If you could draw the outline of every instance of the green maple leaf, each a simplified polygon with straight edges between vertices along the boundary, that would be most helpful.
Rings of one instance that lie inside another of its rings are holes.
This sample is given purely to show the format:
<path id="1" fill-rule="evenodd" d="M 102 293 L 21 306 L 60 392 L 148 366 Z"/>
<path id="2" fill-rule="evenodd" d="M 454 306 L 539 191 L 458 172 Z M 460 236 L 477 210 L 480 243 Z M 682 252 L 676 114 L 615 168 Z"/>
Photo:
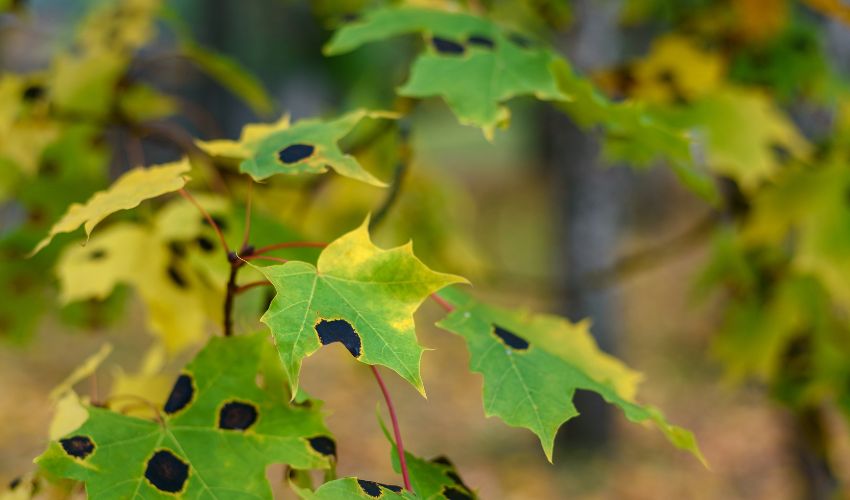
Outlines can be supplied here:
<path id="1" fill-rule="evenodd" d="M 473 490 L 465 484 L 459 475 L 455 466 L 447 457 L 443 456 L 436 457 L 431 460 L 426 460 L 416 456 L 405 450 L 405 459 L 412 488 L 417 497 L 430 500 L 437 499 L 460 500 L 472 500 L 477 497 Z M 379 418 L 379 422 L 386 438 L 392 445 L 391 458 L 395 472 L 400 474 L 401 472 L 398 450 L 384 422 Z"/>
<path id="2" fill-rule="evenodd" d="M 327 482 L 314 491 L 293 486 L 301 499 L 306 500 L 346 500 L 354 498 L 368 499 L 381 498 L 398 498 L 413 499 L 420 498 L 396 485 L 392 485 L 359 479 L 352 477 L 348 477 Z"/>
<path id="3" fill-rule="evenodd" d="M 222 140 L 196 142 L 199 147 L 210 155 L 241 160 L 240 171 L 251 175 L 255 180 L 260 181 L 277 174 L 298 175 L 325 173 L 329 167 L 341 175 L 379 186 L 386 185 L 363 168 L 353 156 L 344 153 L 339 149 L 338 141 L 347 135 L 363 118 L 395 118 L 394 114 L 386 112 L 360 110 L 351 112 L 333 120 L 301 120 L 290 126 L 288 115 L 278 121 L 268 124 L 249 124 L 244 127 L 238 141 Z"/>
<path id="4" fill-rule="evenodd" d="M 271 329 L 294 394 L 302 361 L 327 343 L 341 342 L 357 360 L 370 365 L 383 365 L 395 371 L 425 395 L 420 373 L 420 360 L 424 349 L 417 343 L 413 314 L 428 295 L 452 283 L 466 282 L 462 277 L 432 271 L 413 255 L 411 243 L 384 251 L 370 241 L 367 219 L 361 226 L 331 243 L 319 256 L 317 265 L 294 261 L 281 265 L 259 268 L 274 286 L 277 293 L 269 308 L 261 319 Z"/>
<path id="5" fill-rule="evenodd" d="M 377 9 L 367 13 L 362 18 L 339 29 L 324 49 L 326 54 L 335 55 L 351 51 L 367 43 L 409 33 L 423 33 L 429 41 L 427 50 L 417 58 L 412 67 L 409 79 L 398 91 L 401 95 L 421 98 L 435 96 L 443 97 L 462 123 L 482 127 L 489 136 L 495 127 L 507 123 L 509 113 L 502 103 L 516 96 L 531 95 L 543 100 L 565 100 L 570 99 L 559 88 L 551 66 L 559 57 L 550 50 L 533 44 L 521 36 L 509 32 L 487 20 L 473 15 L 418 7 L 401 6 Z"/>
<path id="6" fill-rule="evenodd" d="M 124 415 L 98 407 L 88 407 L 88 419 L 80 428 L 51 443 L 47 451 L 35 460 L 44 470 L 57 476 L 84 481 L 90 498 L 166 498 L 175 493 L 186 497 L 233 498 L 271 498 L 271 491 L 266 479 L 266 467 L 272 463 L 285 463 L 298 468 L 326 468 L 331 459 L 312 447 L 316 437 L 328 440 L 319 407 L 314 404 L 289 406 L 286 388 L 272 383 L 282 378 L 264 360 L 264 351 L 272 349 L 265 334 L 213 339 L 186 368 L 175 384 L 158 422 Z M 257 382 L 258 372 L 264 381 L 262 389 Z"/>
<path id="7" fill-rule="evenodd" d="M 600 351 L 589 333 L 586 322 L 573 325 L 559 316 L 535 315 L 493 307 L 478 303 L 457 291 L 449 290 L 441 294 L 457 307 L 437 325 L 464 338 L 471 354 L 470 368 L 484 377 L 483 403 L 486 416 L 497 416 L 509 425 L 528 428 L 539 437 L 547 458 L 551 461 L 555 435 L 560 425 L 579 414 L 571 401 L 577 388 L 596 392 L 608 402 L 620 408 L 628 419 L 634 422 L 649 421 L 656 425 L 675 446 L 689 451 L 705 463 L 694 437 L 689 431 L 668 423 L 659 410 L 633 402 L 640 376 L 612 357 Z"/>

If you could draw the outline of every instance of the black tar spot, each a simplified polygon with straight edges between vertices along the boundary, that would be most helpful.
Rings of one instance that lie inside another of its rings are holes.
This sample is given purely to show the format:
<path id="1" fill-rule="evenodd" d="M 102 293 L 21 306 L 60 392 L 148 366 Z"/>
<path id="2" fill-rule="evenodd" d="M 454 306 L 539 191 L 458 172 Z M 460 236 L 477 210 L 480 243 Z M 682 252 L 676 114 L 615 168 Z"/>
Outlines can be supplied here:
<path id="1" fill-rule="evenodd" d="M 244 431 L 251 427 L 256 421 L 258 417 L 258 410 L 253 404 L 234 401 L 225 404 L 221 409 L 219 413 L 219 421 L 218 428 L 228 430 L 239 430 Z"/>
<path id="2" fill-rule="evenodd" d="M 463 54 L 465 50 L 462 44 L 454 41 L 434 36 L 432 39 L 432 43 L 434 47 L 439 53 L 444 54 Z"/>
<path id="3" fill-rule="evenodd" d="M 447 487 L 449 486 L 443 488 L 442 493 L 445 498 L 449 500 L 472 500 L 473 497 L 464 491 L 461 490 L 454 487 Z"/>
<path id="4" fill-rule="evenodd" d="M 327 345 L 334 342 L 341 342 L 355 358 L 359 357 L 361 353 L 361 340 L 358 334 L 350 323 L 343 319 L 327 320 L 323 319 L 314 327 L 322 344 Z"/>
<path id="5" fill-rule="evenodd" d="M 326 436 L 318 436 L 316 437 L 308 438 L 308 442 L 313 449 L 324 456 L 331 456 L 336 457 L 336 444 L 334 440 Z"/>
<path id="6" fill-rule="evenodd" d="M 204 236 L 199 236 L 196 240 L 196 242 L 203 252 L 208 253 L 214 250 L 215 246 L 212 240 Z"/>
<path id="7" fill-rule="evenodd" d="M 37 100 L 41 98 L 45 95 L 45 88 L 40 85 L 34 84 L 26 87 L 23 92 L 22 96 L 25 101 L 32 101 Z"/>
<path id="8" fill-rule="evenodd" d="M 107 254 L 105 250 L 101 249 L 95 249 L 89 254 L 89 258 L 92 260 L 100 260 L 106 257 Z"/>
<path id="9" fill-rule="evenodd" d="M 279 160 L 286 164 L 296 163 L 309 157 L 313 154 L 315 149 L 313 145 L 299 144 L 293 144 L 281 150 L 278 154 Z"/>
<path id="10" fill-rule="evenodd" d="M 212 215 L 211 218 L 213 222 L 217 225 L 222 232 L 226 232 L 228 225 L 226 221 L 217 215 Z M 210 226 L 210 224 L 205 217 L 201 216 L 201 223 L 207 226 Z"/>
<path id="11" fill-rule="evenodd" d="M 453 463 L 446 457 L 447 456 L 441 455 L 430 460 L 433 463 L 445 465 L 452 467 L 454 467 Z"/>
<path id="12" fill-rule="evenodd" d="M 61 439 L 60 443 L 66 453 L 76 458 L 84 459 L 90 455 L 94 450 L 95 446 L 91 439 L 86 436 L 74 436 L 69 438 Z"/>
<path id="13" fill-rule="evenodd" d="M 168 241 L 168 247 L 169 251 L 176 257 L 181 258 L 185 256 L 186 252 L 185 246 L 181 242 L 177 241 Z"/>
<path id="14" fill-rule="evenodd" d="M 468 44 L 483 48 L 489 49 L 493 49 L 495 45 L 494 41 L 490 38 L 486 36 L 480 35 L 471 35 L 467 40 Z"/>
<path id="15" fill-rule="evenodd" d="M 395 492 L 402 492 L 402 487 L 395 485 L 390 485 L 382 483 L 377 483 L 372 481 L 362 480 L 358 479 L 357 481 L 360 487 L 364 492 L 370 496 L 375 497 L 380 497 L 382 493 L 380 487 L 383 487 Z"/>
<path id="16" fill-rule="evenodd" d="M 509 347 L 515 350 L 527 350 L 530 344 L 524 339 L 510 331 L 496 325 L 493 325 L 493 333 L 498 337 Z"/>
<path id="17" fill-rule="evenodd" d="M 528 48 L 532 46 L 533 42 L 528 38 L 520 34 L 516 33 L 512 33 L 507 36 L 513 43 L 522 48 Z"/>
<path id="18" fill-rule="evenodd" d="M 192 376 L 185 374 L 181 374 L 177 379 L 167 400 L 164 406 L 164 411 L 170 415 L 186 407 L 192 401 L 194 394 L 194 390 Z"/>
<path id="19" fill-rule="evenodd" d="M 22 482 L 22 478 L 20 477 L 16 477 L 9 483 L 8 487 L 11 491 L 12 490 L 16 489 L 21 483 Z"/>
<path id="20" fill-rule="evenodd" d="M 167 269 L 167 274 L 170 280 L 178 287 L 182 289 L 188 288 L 188 283 L 181 273 L 177 269 L 174 265 L 170 265 Z"/>
<path id="21" fill-rule="evenodd" d="M 162 491 L 170 493 L 176 493 L 182 490 L 188 477 L 189 470 L 189 466 L 168 450 L 158 450 L 149 460 L 145 472 L 145 476 L 153 486 Z"/>

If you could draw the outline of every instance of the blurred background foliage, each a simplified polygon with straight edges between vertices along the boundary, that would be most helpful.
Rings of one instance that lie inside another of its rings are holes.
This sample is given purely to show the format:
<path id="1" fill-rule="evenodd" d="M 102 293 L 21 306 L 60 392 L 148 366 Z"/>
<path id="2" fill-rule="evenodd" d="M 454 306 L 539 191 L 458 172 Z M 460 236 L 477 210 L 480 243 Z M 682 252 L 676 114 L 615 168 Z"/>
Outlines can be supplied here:
<path id="1" fill-rule="evenodd" d="M 210 255 L 215 236 L 190 205 L 176 197 L 113 217 L 83 248 L 77 236 L 65 235 L 33 258 L 24 257 L 69 204 L 84 200 L 132 166 L 170 161 L 189 153 L 196 167 L 189 187 L 212 186 L 199 199 L 237 242 L 244 226 L 246 187 L 231 164 L 212 161 L 192 141 L 237 137 L 245 123 L 340 114 L 359 107 L 407 112 L 403 121 L 365 120 L 342 143 L 372 174 L 397 186 L 397 194 L 375 232 L 381 245 L 415 240 L 417 254 L 435 268 L 468 276 L 493 301 L 564 313 L 574 321 L 590 316 L 600 345 L 647 374 L 644 393 L 697 435 L 713 470 L 708 472 L 661 445 L 658 437 L 627 428 L 590 396 L 580 402 L 584 416 L 563 430 L 553 467 L 544 462 L 533 436 L 483 418 L 474 397 L 481 380 L 465 371 L 466 353 L 458 339 L 430 329 L 420 332 L 423 344 L 448 353 L 423 364 L 429 401 L 394 379 L 406 440 L 424 455 L 449 454 L 483 498 L 833 498 L 847 494 L 850 477 L 850 201 L 848 75 L 850 9 L 838 0 L 627 0 L 418 2 L 429 6 L 468 9 L 552 46 L 573 65 L 559 68 L 562 87 L 577 99 L 552 105 L 526 97 L 510 100 L 510 127 L 497 129 L 489 142 L 480 129 L 461 125 L 443 100 L 401 97 L 396 93 L 425 42 L 419 37 L 399 37 L 332 58 L 321 53 L 333 30 L 378 1 L 86 0 L 0 0 L 0 337 L 0 411 L 11 424 L 0 429 L 0 479 L 9 482 L 31 473 L 30 460 L 42 450 L 53 405 L 48 396 L 52 387 L 107 339 L 117 347 L 91 380 L 91 394 L 132 393 L 161 402 L 176 371 L 218 323 L 228 266 Z M 337 175 L 303 179 L 271 179 L 255 192 L 253 228 L 257 246 L 290 239 L 326 241 L 359 224 L 366 212 L 382 213 L 386 192 Z M 377 390 L 336 348 L 320 352 L 303 378 L 308 390 L 339 410 L 328 419 L 341 444 L 340 471 L 393 481 L 385 441 L 372 417 Z M 239 302 L 238 327 L 250 330 L 271 297 L 259 288 Z M 315 251 L 286 255 L 314 260 Z M 435 318 L 438 312 L 427 305 L 420 314 Z M 127 262 L 143 248 L 144 259 Z"/>

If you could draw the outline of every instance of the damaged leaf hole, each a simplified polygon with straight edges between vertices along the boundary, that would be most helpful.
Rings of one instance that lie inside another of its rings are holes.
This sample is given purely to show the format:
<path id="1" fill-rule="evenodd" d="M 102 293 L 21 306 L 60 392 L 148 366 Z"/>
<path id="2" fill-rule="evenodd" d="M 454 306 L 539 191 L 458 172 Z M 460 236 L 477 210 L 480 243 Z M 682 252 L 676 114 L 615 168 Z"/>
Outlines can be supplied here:
<path id="1" fill-rule="evenodd" d="M 320 341 L 324 346 L 336 342 L 341 342 L 354 358 L 359 358 L 361 354 L 361 339 L 359 335 L 350 323 L 343 319 L 336 319 L 330 320 L 322 319 L 314 326 Z"/>
<path id="2" fill-rule="evenodd" d="M 315 149 L 314 146 L 305 144 L 293 144 L 281 150 L 278 154 L 279 160 L 285 164 L 291 164 L 296 163 L 310 157 L 314 153 Z"/>
<path id="3" fill-rule="evenodd" d="M 317 437 L 307 438 L 311 448 L 322 455 L 337 458 L 336 445 L 334 440 L 327 436 L 315 436 Z"/>
<path id="4" fill-rule="evenodd" d="M 167 400 L 164 406 L 164 411 L 168 414 L 172 414 L 186 407 L 192 401 L 195 392 L 193 384 L 193 380 L 191 376 L 186 374 L 181 374 L 177 379 Z"/>
<path id="5" fill-rule="evenodd" d="M 521 351 L 527 350 L 530 344 L 526 340 L 514 333 L 506 329 L 494 324 L 492 331 L 504 344 L 514 350 Z"/>
<path id="6" fill-rule="evenodd" d="M 245 431 L 256 423 L 258 416 L 258 411 L 256 406 L 250 403 L 236 401 L 232 401 L 224 404 L 219 412 L 218 428 L 225 430 L 234 430 Z"/>
<path id="7" fill-rule="evenodd" d="M 88 436 L 74 436 L 69 438 L 61 439 L 60 443 L 65 452 L 72 457 L 79 459 L 85 459 L 95 451 L 95 443 Z"/>
<path id="8" fill-rule="evenodd" d="M 189 466 L 170 451 L 163 449 L 155 452 L 153 456 L 148 460 L 144 476 L 155 488 L 168 493 L 177 493 L 182 490 L 188 478 L 189 472 Z"/>
<path id="9" fill-rule="evenodd" d="M 380 497 L 382 494 L 381 487 L 386 488 L 394 492 L 399 493 L 402 491 L 402 487 L 395 485 L 390 485 L 382 483 L 378 483 L 373 481 L 362 480 L 358 479 L 357 482 L 361 489 L 368 495 L 372 497 Z"/>
<path id="10" fill-rule="evenodd" d="M 431 40 L 434 47 L 440 54 L 456 55 L 460 55 L 464 53 L 465 49 L 463 45 L 457 42 L 444 38 L 434 36 Z"/>

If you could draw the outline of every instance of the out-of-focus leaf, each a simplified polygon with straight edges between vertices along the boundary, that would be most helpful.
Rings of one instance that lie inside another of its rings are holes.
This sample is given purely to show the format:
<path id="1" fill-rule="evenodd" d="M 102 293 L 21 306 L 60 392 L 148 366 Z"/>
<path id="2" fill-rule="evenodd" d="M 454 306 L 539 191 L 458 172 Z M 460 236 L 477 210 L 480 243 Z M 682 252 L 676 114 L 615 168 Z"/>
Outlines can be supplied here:
<path id="1" fill-rule="evenodd" d="M 329 167 L 339 174 L 378 186 L 386 185 L 362 167 L 353 156 L 343 153 L 337 143 L 345 136 L 364 118 L 395 118 L 394 114 L 386 112 L 359 110 L 344 115 L 334 120 L 302 120 L 290 126 L 287 116 L 272 124 L 251 124 L 244 126 L 239 141 L 222 140 L 208 141 L 197 141 L 198 146 L 211 155 L 241 160 L 240 171 L 250 174 L 256 180 L 263 180 L 276 174 L 297 175 L 325 173 Z"/>
<path id="2" fill-rule="evenodd" d="M 138 206 L 142 201 L 181 189 L 187 183 L 184 174 L 191 170 L 187 158 L 177 162 L 144 168 L 137 168 L 121 176 L 109 189 L 97 193 L 84 204 L 72 204 L 66 213 L 51 229 L 48 236 L 41 240 L 32 251 L 31 255 L 36 253 L 48 244 L 56 234 L 70 232 L 83 225 L 88 237 L 96 225 L 110 214 Z"/>

